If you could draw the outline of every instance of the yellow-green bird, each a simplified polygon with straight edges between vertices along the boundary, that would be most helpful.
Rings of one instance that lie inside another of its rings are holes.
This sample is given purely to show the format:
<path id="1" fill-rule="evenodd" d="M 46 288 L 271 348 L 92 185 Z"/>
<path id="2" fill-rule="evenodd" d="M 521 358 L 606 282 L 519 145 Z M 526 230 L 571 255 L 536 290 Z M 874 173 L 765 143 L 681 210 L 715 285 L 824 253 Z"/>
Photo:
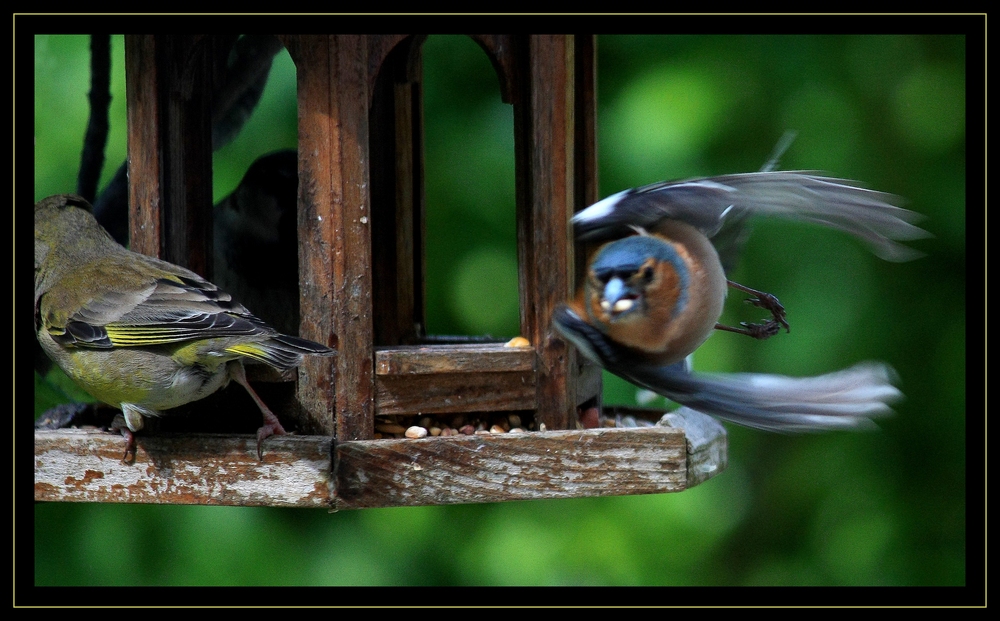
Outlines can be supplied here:
<path id="1" fill-rule="evenodd" d="M 260 408 L 265 422 L 257 434 L 258 457 L 262 457 L 261 441 L 272 435 L 286 433 L 279 421 L 246 382 L 242 360 L 249 357 L 284 371 L 298 366 L 306 354 L 326 356 L 336 354 L 334 349 L 307 340 L 278 333 L 209 281 L 184 268 L 131 251 L 118 244 L 95 220 L 86 201 L 76 195 L 53 195 L 35 204 L 35 324 L 37 339 L 47 354 L 65 373 L 95 398 L 122 410 L 127 428 L 121 430 L 127 441 L 125 457 L 135 450 L 133 433 L 143 428 L 143 418 L 207 397 L 233 380 L 245 387 Z"/>

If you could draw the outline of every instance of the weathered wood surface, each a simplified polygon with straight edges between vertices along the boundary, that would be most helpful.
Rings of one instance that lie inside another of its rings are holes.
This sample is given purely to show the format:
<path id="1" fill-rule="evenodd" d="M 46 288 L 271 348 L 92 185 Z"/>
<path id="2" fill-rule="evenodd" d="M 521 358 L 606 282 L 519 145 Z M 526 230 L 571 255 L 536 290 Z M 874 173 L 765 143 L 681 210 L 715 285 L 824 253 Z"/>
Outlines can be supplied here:
<path id="1" fill-rule="evenodd" d="M 654 427 L 578 430 L 343 442 L 335 445 L 335 462 L 331 471 L 331 438 L 320 436 L 286 436 L 269 438 L 264 445 L 264 462 L 258 461 L 253 436 L 159 434 L 139 437 L 135 464 L 120 463 L 124 442 L 120 435 L 96 430 L 35 431 L 35 500 L 43 501 L 117 502 L 254 506 L 325 507 L 336 509 L 491 502 L 532 499 L 643 494 L 682 491 L 711 477 L 725 469 L 726 432 L 715 420 L 696 413 L 679 411 L 669 415 L 678 428 Z"/>
<path id="2" fill-rule="evenodd" d="M 549 323 L 553 310 L 572 295 L 573 246 L 568 223 L 574 209 L 575 138 L 574 115 L 575 77 L 574 65 L 575 41 L 573 35 L 532 35 L 519 44 L 528 61 L 527 75 L 520 76 L 525 95 L 514 102 L 518 258 L 521 329 L 537 351 L 537 419 L 551 429 L 565 429 L 572 426 L 577 401 L 572 373 L 576 366 L 575 350 L 551 330 Z"/>
<path id="3" fill-rule="evenodd" d="M 525 410 L 533 410 L 536 402 L 535 373 L 529 371 L 523 372 L 489 373 L 447 373 L 395 376 L 379 376 L 376 383 L 377 389 L 376 397 L 379 415 L 408 415 L 438 413 L 450 413 Z"/>
<path id="4" fill-rule="evenodd" d="M 686 407 L 681 407 L 673 411 L 662 414 L 656 424 L 660 426 L 672 427 L 684 430 L 687 444 L 688 462 L 688 472 L 687 477 L 688 487 L 692 487 L 722 472 L 727 466 L 728 438 L 725 428 L 717 419 Z M 662 411 L 654 409 L 615 406 L 605 409 L 605 415 L 611 419 L 618 415 L 630 415 L 649 421 Z"/>
<path id="5" fill-rule="evenodd" d="M 371 226 L 370 213 L 370 181 L 367 160 L 368 142 L 368 67 L 367 38 L 361 35 L 284 35 L 280 36 L 297 68 L 298 98 L 299 212 L 301 335 L 337 348 L 339 353 L 335 358 L 307 357 L 300 366 L 298 391 L 303 413 L 303 427 L 314 433 L 349 439 L 370 438 L 374 419 Z"/>
<path id="6" fill-rule="evenodd" d="M 379 414 L 448 413 L 534 409 L 536 402 L 535 350 L 529 347 L 512 348 L 497 344 L 463 344 L 459 345 L 411 346 L 379 349 L 376 353 L 376 401 Z"/>
<path id="7" fill-rule="evenodd" d="M 535 351 L 529 347 L 508 347 L 502 344 L 485 343 L 424 346 L 405 346 L 389 348 L 378 348 L 376 352 L 376 374 L 382 376 L 407 374 L 412 375 L 442 373 L 519 372 L 533 371 L 535 362 Z"/>
<path id="8" fill-rule="evenodd" d="M 722 472 L 728 465 L 728 437 L 724 426 L 714 418 L 686 407 L 682 407 L 663 416 L 658 424 L 684 429 L 688 447 L 688 469 L 687 480 L 689 488 L 697 485 Z"/>
<path id="9" fill-rule="evenodd" d="M 686 488 L 687 463 L 684 433 L 678 429 L 651 427 L 630 429 L 602 429 L 459 436 L 413 440 L 381 440 L 338 444 L 336 448 L 334 507 L 340 509 L 408 505 L 473 503 L 548 498 L 563 498 L 658 493 L 676 491 Z"/>
<path id="10" fill-rule="evenodd" d="M 35 431 L 35 501 L 64 501 L 305 507 L 328 507 L 330 503 L 329 475 L 331 438 L 316 436 L 286 436 L 269 438 L 264 444 L 263 462 L 258 461 L 255 436 L 245 436 L 161 434 L 138 437 L 135 463 L 121 464 L 124 441 L 121 435 L 97 430 Z"/>

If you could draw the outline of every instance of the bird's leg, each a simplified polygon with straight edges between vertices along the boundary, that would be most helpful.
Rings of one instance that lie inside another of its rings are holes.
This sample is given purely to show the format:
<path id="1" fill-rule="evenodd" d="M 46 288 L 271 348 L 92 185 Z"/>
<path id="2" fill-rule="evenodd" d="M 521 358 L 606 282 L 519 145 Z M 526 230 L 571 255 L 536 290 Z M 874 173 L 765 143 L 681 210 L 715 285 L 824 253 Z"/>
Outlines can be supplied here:
<path id="1" fill-rule="evenodd" d="M 115 416 L 110 426 L 111 430 L 118 430 L 126 440 L 125 450 L 121 462 L 124 465 L 130 465 L 135 462 L 136 456 L 136 445 L 135 436 L 131 430 L 127 426 L 124 415 L 119 414 Z M 132 456 L 131 462 L 128 459 L 130 452 Z"/>
<path id="2" fill-rule="evenodd" d="M 257 431 L 257 445 L 258 457 L 262 462 L 262 441 L 273 435 L 283 435 L 287 433 L 276 416 L 264 403 L 247 382 L 243 366 L 239 359 L 229 362 L 228 371 L 231 378 L 246 389 L 262 412 L 264 424 Z"/>
<path id="3" fill-rule="evenodd" d="M 786 319 L 785 309 L 775 295 L 753 289 L 727 279 L 727 284 L 736 289 L 754 296 L 744 301 L 772 313 L 772 318 L 762 323 L 753 323 L 741 322 L 742 329 L 721 324 L 716 324 L 716 329 L 743 334 L 759 340 L 767 339 L 777 334 L 783 326 L 790 333 L 790 327 Z"/>

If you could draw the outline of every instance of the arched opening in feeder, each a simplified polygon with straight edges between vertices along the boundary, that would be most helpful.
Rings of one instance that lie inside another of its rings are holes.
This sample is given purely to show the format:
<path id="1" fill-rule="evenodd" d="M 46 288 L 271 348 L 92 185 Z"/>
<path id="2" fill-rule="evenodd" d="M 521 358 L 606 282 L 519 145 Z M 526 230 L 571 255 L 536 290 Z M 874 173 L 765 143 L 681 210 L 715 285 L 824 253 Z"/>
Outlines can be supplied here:
<path id="1" fill-rule="evenodd" d="M 498 78 L 484 51 L 471 38 L 458 35 L 429 36 L 422 46 L 425 153 L 427 308 L 427 334 L 487 335 L 504 341 L 519 334 L 518 285 L 515 212 L 513 107 L 501 101 Z"/>
<path id="2" fill-rule="evenodd" d="M 513 108 L 501 101 L 498 76 L 483 50 L 470 38 L 462 36 L 411 36 L 398 43 L 388 54 L 374 82 L 369 122 L 373 252 L 374 337 L 376 346 L 504 341 L 520 333 L 516 231 Z"/>

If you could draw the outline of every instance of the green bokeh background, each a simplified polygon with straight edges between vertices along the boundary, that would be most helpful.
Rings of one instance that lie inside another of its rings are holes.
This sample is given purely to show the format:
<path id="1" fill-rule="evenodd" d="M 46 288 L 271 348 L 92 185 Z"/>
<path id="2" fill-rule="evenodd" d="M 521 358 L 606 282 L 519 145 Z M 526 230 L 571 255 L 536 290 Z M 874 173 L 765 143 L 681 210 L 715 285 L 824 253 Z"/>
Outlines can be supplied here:
<path id="1" fill-rule="evenodd" d="M 729 469 L 703 485 L 679 494 L 352 511 L 48 503 L 35 504 L 35 583 L 41 585 L 958 585 L 966 583 L 965 290 L 965 39 L 960 36 L 599 36 L 598 41 L 598 148 L 601 197 L 632 186 L 667 179 L 758 170 L 786 129 L 799 135 L 781 161 L 782 169 L 818 169 L 905 197 L 907 207 L 929 216 L 923 224 L 936 237 L 912 243 L 929 256 L 904 264 L 883 263 L 846 235 L 797 223 L 760 221 L 734 280 L 777 294 L 788 309 L 792 332 L 763 343 L 720 332 L 696 354 L 696 369 L 809 375 L 841 369 L 862 360 L 883 359 L 897 369 L 906 399 L 878 433 L 783 436 L 730 427 Z M 518 332 L 511 107 L 500 102 L 498 84 L 484 54 L 466 37 L 430 37 L 424 47 L 426 149 L 428 330 L 434 333 L 514 335 Z M 35 40 L 35 197 L 74 190 L 87 113 L 88 38 L 76 36 L 38 36 Z M 296 144 L 294 66 L 286 55 L 278 58 L 264 99 L 242 135 L 215 155 L 215 198 L 228 194 L 257 155 Z M 105 183 L 125 156 L 123 37 L 113 37 L 113 105 Z M 619 379 L 606 376 L 606 401 L 634 404 L 637 391 Z M 64 397 L 36 376 L 36 414 Z M 732 295 L 724 321 L 753 320 L 757 315 Z"/>

